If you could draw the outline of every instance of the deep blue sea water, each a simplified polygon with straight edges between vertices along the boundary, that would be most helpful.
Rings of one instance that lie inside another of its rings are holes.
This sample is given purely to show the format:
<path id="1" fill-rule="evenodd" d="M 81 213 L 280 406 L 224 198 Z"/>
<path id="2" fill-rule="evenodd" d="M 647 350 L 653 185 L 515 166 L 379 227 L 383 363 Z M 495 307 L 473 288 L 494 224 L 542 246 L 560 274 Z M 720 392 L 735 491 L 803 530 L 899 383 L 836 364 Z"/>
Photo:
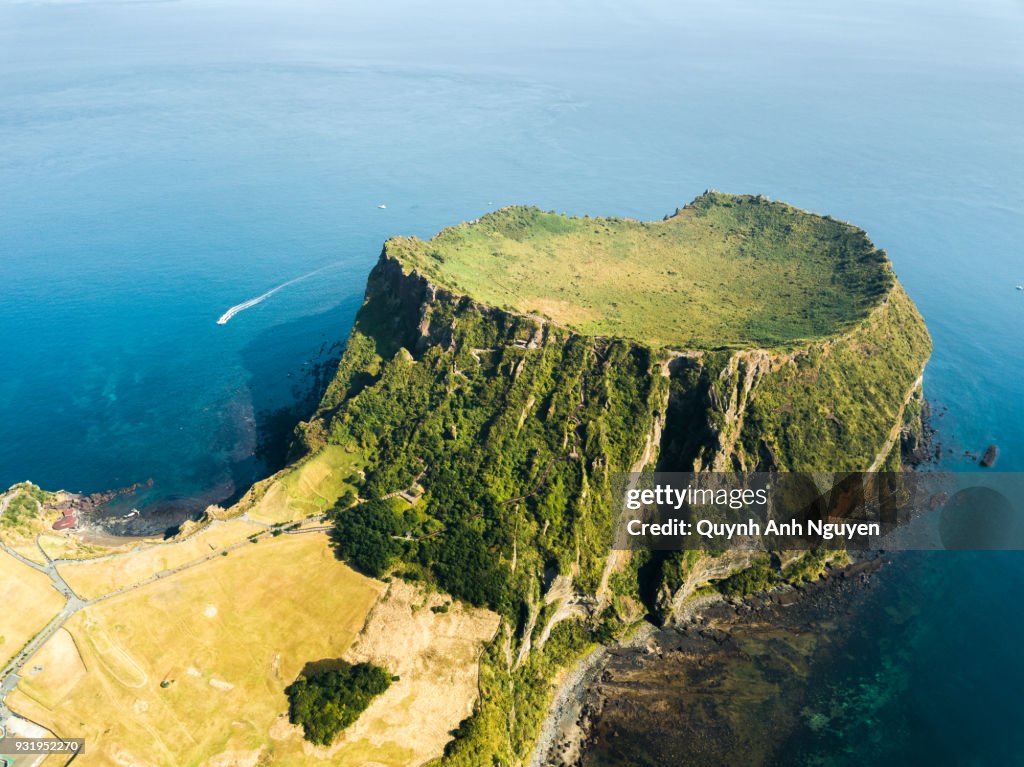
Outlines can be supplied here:
<path id="1" fill-rule="evenodd" d="M 470 2 L 342 4 L 322 2 L 0 2 L 0 486 L 29 478 L 45 487 L 97 491 L 153 478 L 150 503 L 177 497 L 216 498 L 260 475 L 254 453 L 261 413 L 292 404 L 306 371 L 345 338 L 382 241 L 391 234 L 425 235 L 503 204 L 526 203 L 571 212 L 658 218 L 707 189 L 758 193 L 855 222 L 889 252 L 900 278 L 924 314 L 936 342 L 925 391 L 938 406 L 945 469 L 972 470 L 962 451 L 1000 444 L 1000 470 L 1024 470 L 1024 291 L 1024 182 L 1024 6 L 1017 0 L 907 0 L 678 3 L 526 1 L 489 9 Z M 900 736 L 912 745 L 942 734 L 952 764 L 1000 764 L 1024 717 L 1016 702 L 1024 665 L 1006 636 L 1022 634 L 1024 617 L 1013 605 L 1024 575 L 1024 555 L 959 554 L 924 557 L 915 636 L 929 652 L 897 702 L 939 710 Z M 215 321 L 226 308 L 322 266 L 331 267 L 219 325 Z M 969 717 L 955 739 L 944 721 L 998 705 L 1006 727 L 989 728 Z M 971 684 L 952 687 L 948 669 L 955 665 Z"/>

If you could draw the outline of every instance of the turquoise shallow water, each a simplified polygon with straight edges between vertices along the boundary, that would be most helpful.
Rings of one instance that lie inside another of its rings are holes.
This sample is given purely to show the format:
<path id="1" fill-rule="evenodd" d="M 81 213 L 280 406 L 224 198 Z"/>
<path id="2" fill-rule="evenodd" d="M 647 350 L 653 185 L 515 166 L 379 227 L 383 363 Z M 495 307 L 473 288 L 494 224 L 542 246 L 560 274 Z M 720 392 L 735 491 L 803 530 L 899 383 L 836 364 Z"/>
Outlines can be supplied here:
<path id="1" fill-rule="evenodd" d="M 939 406 L 945 468 L 970 470 L 964 451 L 1000 444 L 1000 470 L 1024 469 L 1024 294 L 1013 289 L 1024 282 L 1024 8 L 1018 2 L 822 2 L 662 4 L 644 3 L 519 3 L 484 12 L 477 4 L 389 2 L 357 12 L 328 3 L 242 4 L 218 2 L 0 3 L 0 486 L 29 478 L 47 487 L 94 491 L 153 478 L 147 501 L 224 495 L 264 470 L 253 456 L 261 413 L 293 403 L 305 372 L 345 337 L 382 240 L 393 234 L 425 235 L 503 204 L 526 202 L 569 212 L 658 218 L 709 187 L 770 196 L 858 223 L 890 254 L 902 281 L 926 317 L 937 347 L 926 376 L 926 392 Z M 950 653 L 977 680 L 968 698 L 983 705 L 1008 700 L 1010 679 L 1001 670 L 1021 666 L 1009 647 L 976 653 L 947 640 L 947 619 L 983 630 L 1024 569 L 1018 555 L 925 559 L 938 575 L 919 615 L 924 646 Z M 321 275 L 286 288 L 222 326 L 214 323 L 226 308 L 327 264 Z M 911 685 L 916 694 L 963 705 L 938 665 Z M 1011 612 L 998 630 L 1020 632 L 1024 619 Z M 912 735 L 921 739 L 941 726 L 932 718 Z"/>
<path id="2" fill-rule="evenodd" d="M 1009 595 L 1024 589 L 1024 573 L 1018 552 L 963 552 L 903 554 L 880 575 L 878 587 L 854 624 L 841 653 L 812 680 L 810 697 L 801 711 L 801 725 L 782 749 L 775 764 L 781 767 L 850 767 L 867 764 L 902 765 L 1009 765 L 1020 764 L 1020 728 L 1023 720 L 1018 696 L 1024 682 L 1019 643 L 1021 618 Z"/>

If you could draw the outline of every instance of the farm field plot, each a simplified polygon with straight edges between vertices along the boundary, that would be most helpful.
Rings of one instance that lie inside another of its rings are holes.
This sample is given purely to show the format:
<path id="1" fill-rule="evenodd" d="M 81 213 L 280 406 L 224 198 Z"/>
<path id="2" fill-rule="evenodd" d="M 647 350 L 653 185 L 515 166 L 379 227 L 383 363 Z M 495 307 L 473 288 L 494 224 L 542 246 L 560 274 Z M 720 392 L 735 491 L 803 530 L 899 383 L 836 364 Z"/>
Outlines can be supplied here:
<path id="1" fill-rule="evenodd" d="M 90 599 L 142 582 L 160 572 L 173 569 L 216 553 L 231 545 L 245 540 L 248 536 L 261 531 L 262 527 L 240 519 L 223 522 L 215 522 L 181 542 L 151 544 L 136 550 L 95 560 L 60 565 L 58 569 L 70 586 L 83 598 Z"/>
<path id="2" fill-rule="evenodd" d="M 307 662 L 340 657 L 348 650 L 385 585 L 358 574 L 336 561 L 323 534 L 273 537 L 92 606 L 75 615 L 25 666 L 41 669 L 27 675 L 7 702 L 13 710 L 63 735 L 87 738 L 89 747 L 76 765 L 253 765 L 261 757 L 280 764 L 271 731 L 288 709 L 284 691 Z M 283 750 L 302 752 L 303 743 L 286 743 Z"/>
<path id="3" fill-rule="evenodd" d="M 0 667 L 4 666 L 25 644 L 48 624 L 62 609 L 65 601 L 46 575 L 22 563 L 6 552 L 0 550 L 0 603 L 3 607 L 0 623 Z"/>

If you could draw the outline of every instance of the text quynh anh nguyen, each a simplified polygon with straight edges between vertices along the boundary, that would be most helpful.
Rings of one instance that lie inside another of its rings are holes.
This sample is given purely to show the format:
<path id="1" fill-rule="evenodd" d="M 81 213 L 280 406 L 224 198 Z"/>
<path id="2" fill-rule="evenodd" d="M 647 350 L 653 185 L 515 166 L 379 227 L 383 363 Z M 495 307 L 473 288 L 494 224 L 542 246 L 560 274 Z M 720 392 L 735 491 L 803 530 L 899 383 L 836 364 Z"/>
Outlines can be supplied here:
<path id="1" fill-rule="evenodd" d="M 614 545 L 620 549 L 683 550 L 876 550 L 966 548 L 1024 549 L 1024 518 L 1016 512 L 1017 501 L 1024 496 L 1024 480 L 1017 474 L 879 472 L 871 473 L 648 473 L 616 474 L 613 483 L 616 505 L 622 511 Z"/>

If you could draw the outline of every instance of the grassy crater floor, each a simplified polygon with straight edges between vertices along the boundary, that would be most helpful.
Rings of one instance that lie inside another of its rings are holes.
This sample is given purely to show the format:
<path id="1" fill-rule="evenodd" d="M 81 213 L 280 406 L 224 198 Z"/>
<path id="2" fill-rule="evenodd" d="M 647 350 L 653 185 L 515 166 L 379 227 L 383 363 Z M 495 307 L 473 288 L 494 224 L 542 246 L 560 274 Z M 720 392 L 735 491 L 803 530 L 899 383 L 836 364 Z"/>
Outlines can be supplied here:
<path id="1" fill-rule="evenodd" d="M 834 334 L 865 317 L 883 298 L 895 281 L 886 256 L 858 227 L 763 198 L 708 192 L 663 221 L 645 222 L 614 218 L 571 217 L 527 207 L 507 207 L 477 220 L 444 230 L 432 239 L 394 238 L 386 243 L 386 253 L 440 285 L 490 305 L 543 316 L 588 335 L 617 336 L 660 346 L 691 349 L 761 347 L 786 347 Z"/>

